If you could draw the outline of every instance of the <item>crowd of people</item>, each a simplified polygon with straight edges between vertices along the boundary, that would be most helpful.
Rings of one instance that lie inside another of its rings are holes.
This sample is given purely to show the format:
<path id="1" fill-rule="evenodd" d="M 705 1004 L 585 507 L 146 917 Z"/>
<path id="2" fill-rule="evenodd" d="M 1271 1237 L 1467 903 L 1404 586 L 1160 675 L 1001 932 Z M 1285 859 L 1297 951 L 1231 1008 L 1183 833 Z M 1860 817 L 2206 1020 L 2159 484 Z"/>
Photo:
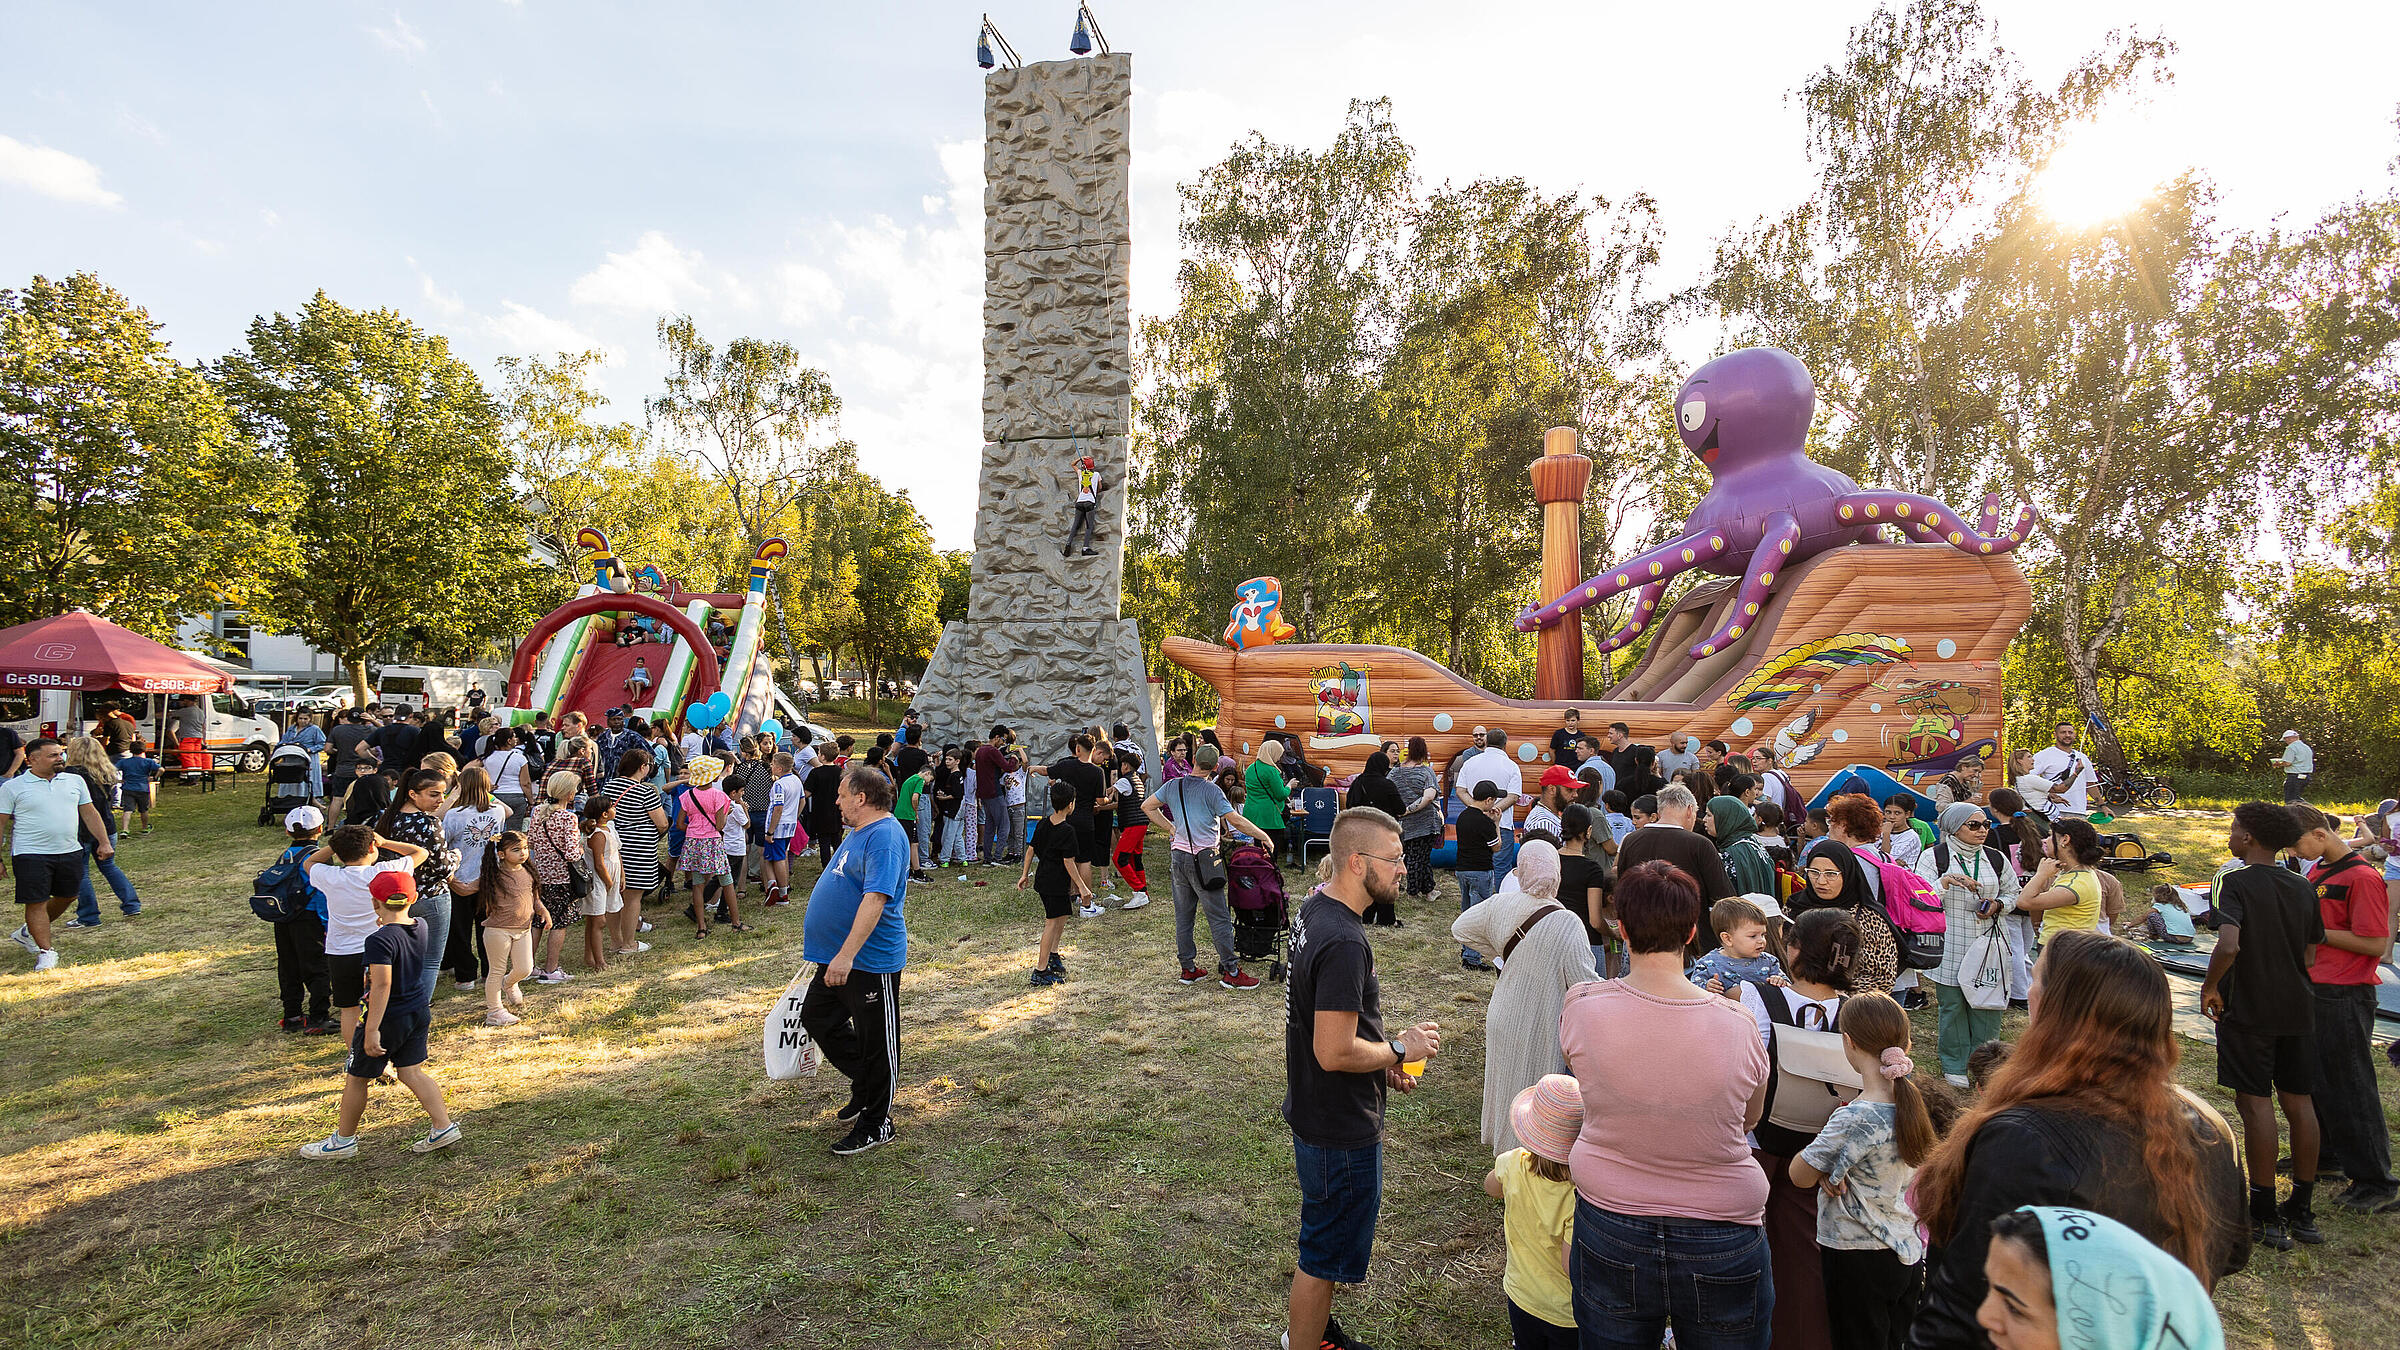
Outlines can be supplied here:
<path id="1" fill-rule="evenodd" d="M 2370 1043 L 2378 963 L 2390 953 L 2400 886 L 2393 801 L 2352 827 L 2305 804 L 2244 803 L 2202 912 L 2218 934 L 2199 1004 L 2217 1024 L 2217 1079 L 2238 1105 L 2239 1130 L 2174 1081 L 2179 1049 L 2167 976 L 2153 954 L 2116 933 L 2128 912 L 2081 799 L 2084 760 L 2066 723 L 2043 756 L 2021 755 L 2010 786 L 1987 791 L 1975 762 L 1931 785 L 1932 821 L 1914 792 L 1800 808 L 1771 758 L 1675 738 L 1664 752 L 1633 744 L 1620 727 L 1586 738 L 1570 716 L 1530 794 L 1502 729 L 1487 730 L 1435 780 L 1462 798 L 1456 845 L 1463 964 L 1499 967 L 1484 1027 L 1481 1135 L 1497 1154 L 1483 1187 L 1501 1202 L 1514 1345 L 1839 1347 L 2058 1345 L 2139 1347 L 2223 1344 L 2208 1290 L 2260 1250 L 2319 1243 L 2317 1179 L 2339 1172 L 2335 1204 L 2358 1215 L 2400 1212 Z M 1434 1022 L 1390 1034 L 1367 933 L 1374 915 L 1416 883 L 1415 779 L 1393 808 L 1387 746 L 1360 776 L 1329 833 L 1325 884 L 1302 904 L 1295 927 L 1286 1034 L 1287 1100 L 1303 1208 L 1287 1345 L 1362 1346 L 1331 1313 L 1333 1287 L 1364 1278 L 1381 1198 L 1382 1107 L 1442 1046 Z M 1919 1068 L 1909 1005 L 1933 1009 L 1936 1072 Z M 1999 1039 L 2008 1008 L 2028 1014 L 2016 1041 Z M 2279 1160 L 2278 1111 L 2292 1143 Z"/>
<path id="2" fill-rule="evenodd" d="M 1451 847 L 1462 965 L 1495 975 L 1484 1028 L 1480 1124 L 1508 1255 L 1503 1286 L 1516 1345 L 2030 1346 L 2070 1322 L 2103 1348 L 2221 1344 L 2207 1290 L 2255 1252 L 2321 1242 L 2315 1188 L 2330 1173 L 2346 1184 L 2332 1202 L 2362 1215 L 2400 1211 L 2372 1058 L 2373 993 L 2400 890 L 2389 802 L 2358 829 L 2304 804 L 2244 803 L 2200 913 L 2218 932 L 2200 1002 L 2217 1024 L 2217 1078 L 2236 1101 L 2239 1130 L 2174 1082 L 2179 1051 L 2167 978 L 2150 954 L 2115 933 L 2128 911 L 2083 808 L 2073 726 L 1989 791 L 1975 760 L 1930 785 L 1931 821 L 1914 794 L 1804 804 L 1772 753 L 1674 737 L 1660 750 L 1618 724 L 1586 736 L 1569 712 L 1534 783 L 1501 727 L 1437 767 L 1423 739 L 1384 744 L 1347 780 L 1308 760 L 1293 737 L 1230 751 L 1209 731 L 1167 742 L 1155 776 L 1124 726 L 1075 732 L 1046 766 L 1003 724 L 973 744 L 930 745 L 916 713 L 876 737 L 741 736 L 645 721 L 623 708 L 507 727 L 494 717 L 371 710 L 292 728 L 318 773 L 252 903 L 274 920 L 283 1030 L 343 1037 L 350 1049 L 334 1132 L 301 1150 L 310 1159 L 352 1158 L 373 1080 L 406 1084 L 429 1118 L 419 1151 L 461 1139 L 427 1063 L 432 1000 L 446 974 L 497 1029 L 529 1016 L 525 984 L 560 984 L 649 952 L 660 923 L 746 933 L 753 883 L 766 910 L 791 903 L 793 855 L 819 850 L 802 928 L 807 1033 L 851 1088 L 835 1153 L 860 1154 L 892 1139 L 908 886 L 1009 868 L 1041 904 L 1028 982 L 1061 985 L 1067 920 L 1147 906 L 1149 832 L 1167 840 L 1179 981 L 1256 990 L 1231 934 L 1221 850 L 1247 844 L 1289 873 L 1325 852 L 1286 936 L 1286 1097 L 1302 1203 L 1287 1345 L 1363 1346 L 1332 1313 L 1336 1286 L 1365 1279 L 1381 1200 L 1385 1096 L 1413 1091 L 1444 1042 L 1438 1022 L 1386 1023 L 1372 931 L 1433 917 L 1437 848 Z M 91 737 L 32 743 L 0 794 L 28 916 L 16 939 L 52 968 L 51 923 L 102 875 L 157 761 Z M 1931 1008 L 1935 1070 L 1920 1070 L 1910 1008 Z M 1194 929 L 1205 914 L 1216 961 L 1202 966 Z M 2027 1014 L 2013 1044 L 1999 1034 L 2008 1008 Z M 2094 1273 L 2111 1280 L 2106 1309 L 2089 1306 Z"/>

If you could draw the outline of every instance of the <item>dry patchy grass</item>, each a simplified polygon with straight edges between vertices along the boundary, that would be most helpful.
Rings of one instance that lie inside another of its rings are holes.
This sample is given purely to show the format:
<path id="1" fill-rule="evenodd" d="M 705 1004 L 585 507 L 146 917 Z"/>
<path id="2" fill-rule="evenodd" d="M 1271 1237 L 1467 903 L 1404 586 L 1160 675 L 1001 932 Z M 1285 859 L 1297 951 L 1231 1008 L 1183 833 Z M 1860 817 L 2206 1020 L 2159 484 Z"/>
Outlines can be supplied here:
<path id="1" fill-rule="evenodd" d="M 401 1089 L 375 1091 L 357 1163 L 308 1165 L 293 1150 L 328 1130 L 339 1085 L 337 1046 L 277 1032 L 271 937 L 239 893 L 274 850 L 249 791 L 169 795 L 166 830 L 125 849 L 150 909 L 137 921 L 63 935 L 61 972 L 0 974 L 0 1269 L 14 1295 L 6 1341 L 30 1347 L 429 1346 L 1273 1345 L 1297 1217 L 1281 1101 L 1280 988 L 1245 994 L 1173 982 L 1171 904 L 1073 925 L 1063 952 L 1075 979 L 1055 990 L 1025 986 L 1039 909 L 995 869 L 919 887 L 912 898 L 897 1144 L 851 1161 L 829 1156 L 842 1079 L 770 1085 L 758 1069 L 759 1016 L 798 964 L 799 908 L 767 912 L 753 936 L 720 932 L 703 944 L 662 923 L 655 952 L 559 988 L 528 987 L 527 1021 L 508 1031 L 480 1027 L 480 995 L 440 994 L 432 1064 L 469 1136 L 462 1147 L 423 1158 L 404 1149 L 424 1123 Z M 1344 1298 L 1344 1317 L 1381 1343 L 1505 1346 L 1498 1213 L 1475 1185 L 1489 1157 L 1475 1138 L 1486 978 L 1461 971 L 1437 913 L 1377 943 L 1391 1013 L 1442 1020 L 1448 1048 L 1418 1094 L 1394 1100 L 1377 1262 L 1369 1285 Z M 2223 1290 L 2237 1339 L 2250 1344 L 2363 1345 L 2394 1324 L 2392 1293 L 2362 1273 L 2393 1260 L 2389 1223 L 2328 1219 L 2328 1248 L 2262 1259 Z M 2197 1084 L 2210 1077 L 2205 1046 L 2190 1061 Z"/>

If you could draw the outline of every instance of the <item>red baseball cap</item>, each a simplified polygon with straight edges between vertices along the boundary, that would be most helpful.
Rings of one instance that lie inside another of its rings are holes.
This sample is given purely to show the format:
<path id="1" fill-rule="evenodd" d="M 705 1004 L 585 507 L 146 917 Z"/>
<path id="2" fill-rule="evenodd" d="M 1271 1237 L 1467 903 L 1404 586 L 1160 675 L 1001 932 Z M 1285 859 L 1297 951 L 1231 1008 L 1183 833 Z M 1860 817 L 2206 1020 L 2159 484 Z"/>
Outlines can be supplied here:
<path id="1" fill-rule="evenodd" d="M 1540 781 L 1540 786 L 1545 788 L 1554 786 L 1570 788 L 1578 787 L 1580 783 L 1573 771 L 1560 764 L 1553 763 L 1544 772 Z"/>
<path id="2" fill-rule="evenodd" d="M 396 870 L 376 874 L 370 884 L 370 894 L 378 904 L 391 904 L 394 896 L 404 896 L 411 902 L 418 898 L 418 888 L 410 871 Z"/>

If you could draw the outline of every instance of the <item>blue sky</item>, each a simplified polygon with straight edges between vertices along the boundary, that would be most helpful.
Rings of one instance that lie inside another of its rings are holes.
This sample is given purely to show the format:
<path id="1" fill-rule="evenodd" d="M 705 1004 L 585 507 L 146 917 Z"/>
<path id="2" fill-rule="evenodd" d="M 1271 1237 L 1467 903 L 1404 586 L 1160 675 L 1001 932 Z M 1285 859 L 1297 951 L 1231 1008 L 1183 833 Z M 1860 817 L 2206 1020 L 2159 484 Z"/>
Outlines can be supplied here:
<path id="1" fill-rule="evenodd" d="M 980 432 L 980 78 L 970 56 L 979 7 L 949 4 L 656 6 L 497 0 L 263 5 L 45 5 L 10 0 L 0 15 L 11 75 L 0 83 L 0 285 L 89 268 L 151 310 L 185 360 L 221 355 L 257 313 L 295 308 L 320 286 L 349 306 L 394 306 L 452 342 L 487 374 L 499 354 L 599 347 L 613 354 L 603 385 L 629 421 L 659 379 L 652 325 L 665 309 L 692 311 L 710 336 L 781 336 L 831 372 L 866 466 L 919 501 L 945 547 L 969 546 Z M 1801 120 L 1785 93 L 1838 52 L 1868 3 L 1721 3 L 1704 8 L 1618 5 L 1253 4 L 1100 4 L 1112 44 L 1135 55 L 1135 308 L 1147 314 L 1172 304 L 1176 185 L 1253 127 L 1278 140 L 1323 143 L 1350 97 L 1389 94 L 1428 180 L 1520 173 L 1547 188 L 1658 195 L 1671 237 L 1663 281 L 1679 285 L 1705 265 L 1713 236 L 1806 192 Z M 2040 77 L 2054 74 L 2113 27 L 2161 28 L 2180 44 L 2176 84 L 2146 108 L 2123 111 L 2108 141 L 2129 175 L 2157 179 L 2195 162 L 2212 174 L 2229 224 L 2298 219 L 2390 181 L 2400 11 L 2391 5 L 1994 2 L 2002 37 Z M 1073 4 L 992 0 L 992 15 L 1028 59 L 1064 58 Z"/>

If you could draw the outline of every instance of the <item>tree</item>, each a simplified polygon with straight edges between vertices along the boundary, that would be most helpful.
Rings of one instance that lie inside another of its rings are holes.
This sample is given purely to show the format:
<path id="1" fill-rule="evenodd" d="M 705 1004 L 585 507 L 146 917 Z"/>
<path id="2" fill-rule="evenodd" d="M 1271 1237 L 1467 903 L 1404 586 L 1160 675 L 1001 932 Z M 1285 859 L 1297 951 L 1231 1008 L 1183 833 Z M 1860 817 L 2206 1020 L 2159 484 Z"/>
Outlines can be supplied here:
<path id="1" fill-rule="evenodd" d="M 885 675 L 912 667 L 921 671 L 939 633 L 936 611 L 941 597 L 942 564 L 934 552 L 931 532 L 906 492 L 882 494 L 880 502 L 858 524 L 852 550 L 857 578 L 854 596 L 858 618 L 854 644 L 869 683 L 870 718 L 880 718 L 880 682 Z"/>
<path id="2" fill-rule="evenodd" d="M 840 412 L 840 401 L 824 371 L 802 365 L 797 350 L 788 343 L 737 337 L 721 351 L 702 337 L 689 315 L 660 318 L 657 333 L 670 364 L 663 393 L 645 403 L 648 414 L 664 421 L 682 443 L 716 474 L 751 550 L 763 543 L 794 509 L 804 507 L 856 461 L 855 447 L 845 440 L 826 440 L 823 435 Z"/>
<path id="3" fill-rule="evenodd" d="M 965 618 L 969 605 L 973 555 L 971 550 L 945 550 L 938 555 L 940 589 L 936 612 L 937 622 L 944 625 Z"/>
<path id="4" fill-rule="evenodd" d="M 288 560 L 291 544 L 281 520 L 289 482 L 280 465 L 238 434 L 223 401 L 201 372 L 174 361 L 147 313 L 87 272 L 57 282 L 38 276 L 21 292 L 0 289 L 0 626 L 83 609 L 169 642 L 184 616 L 247 603 L 261 576 Z"/>
<path id="5" fill-rule="evenodd" d="M 1180 236 L 1191 255 L 1179 268 L 1177 310 L 1143 326 L 1144 364 L 1155 382 L 1142 410 L 1147 434 L 1138 444 L 1148 455 L 1129 495 L 1137 548 L 1182 555 L 1196 595 L 1231 597 L 1233 585 L 1253 574 L 1274 573 L 1285 581 L 1285 615 L 1308 641 L 1335 635 L 1340 594 L 1366 524 L 1359 512 L 1367 465 L 1384 430 L 1375 375 L 1395 325 L 1390 275 L 1408 204 L 1409 151 L 1391 126 L 1389 101 L 1353 101 L 1341 136 L 1324 152 L 1271 144 L 1255 133 L 1186 186 Z"/>
<path id="6" fill-rule="evenodd" d="M 532 532 L 569 591 L 584 580 L 575 538 L 586 525 L 611 531 L 612 543 L 641 498 L 625 492 L 652 458 L 643 429 L 628 423 L 603 424 L 594 415 L 608 402 L 588 381 L 607 358 L 599 351 L 561 352 L 550 362 L 538 357 L 503 356 L 497 359 L 503 382 L 504 435 L 524 494 Z"/>
<path id="7" fill-rule="evenodd" d="M 527 631 L 538 595 L 524 513 L 509 485 L 511 465 L 501 439 L 502 414 L 470 367 L 451 354 L 447 344 L 390 310 L 350 311 L 320 291 L 298 315 L 254 319 L 245 346 L 220 362 L 214 372 L 240 428 L 284 462 L 299 491 L 288 521 L 297 545 L 297 560 L 274 577 L 255 606 L 261 617 L 331 653 L 349 670 L 356 695 L 366 701 L 367 660 L 415 637 L 432 645 L 436 660 Z"/>

